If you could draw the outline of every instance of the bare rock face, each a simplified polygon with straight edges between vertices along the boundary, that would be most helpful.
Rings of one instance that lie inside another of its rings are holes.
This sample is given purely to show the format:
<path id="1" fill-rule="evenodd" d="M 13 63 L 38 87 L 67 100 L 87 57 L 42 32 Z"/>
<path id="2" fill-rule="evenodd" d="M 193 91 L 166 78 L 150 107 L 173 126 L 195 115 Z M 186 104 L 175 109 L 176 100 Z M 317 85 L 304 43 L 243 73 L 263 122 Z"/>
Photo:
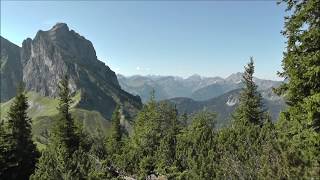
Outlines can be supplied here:
<path id="1" fill-rule="evenodd" d="M 64 75 L 68 75 L 70 79 L 70 88 L 72 92 L 81 91 L 81 100 L 78 106 L 90 110 L 96 110 L 100 112 L 109 119 L 116 105 L 120 103 L 130 116 L 141 104 L 140 98 L 123 91 L 119 85 L 116 75 L 111 69 L 102 62 L 97 59 L 95 50 L 91 42 L 74 31 L 69 29 L 67 25 L 63 23 L 58 23 L 51 29 L 47 31 L 39 31 L 33 40 L 29 38 L 25 40 L 22 45 L 21 56 L 21 61 L 23 64 L 23 79 L 27 90 L 35 91 L 45 96 L 56 97 L 58 94 L 58 84 L 60 80 Z"/>
<path id="2" fill-rule="evenodd" d="M 22 82 L 22 65 L 20 59 L 20 47 L 12 43 L 6 39 L 2 37 L 1 38 L 1 46 L 0 67 L 0 75 L 1 79 L 0 90 L 1 93 L 0 98 L 1 102 L 4 102 L 10 99 L 15 96 L 18 84 Z"/>
<path id="3" fill-rule="evenodd" d="M 27 39 L 23 42 L 21 58 L 24 63 L 23 79 L 26 84 L 26 88 L 40 93 L 41 95 L 48 96 L 57 96 L 58 92 L 57 84 L 63 75 L 68 74 L 70 77 L 71 83 L 70 87 L 72 91 L 79 89 L 80 77 L 80 72 L 83 71 L 92 70 L 96 71 L 101 78 L 105 78 L 105 81 L 115 86 L 119 86 L 116 78 L 111 74 L 115 74 L 110 69 L 97 59 L 95 51 L 91 42 L 82 37 L 73 31 L 69 31 L 67 24 L 59 23 L 54 26 L 50 31 L 39 31 L 34 39 Z M 99 66 L 101 68 L 94 69 Z M 82 73 L 88 73 L 87 71 Z"/>

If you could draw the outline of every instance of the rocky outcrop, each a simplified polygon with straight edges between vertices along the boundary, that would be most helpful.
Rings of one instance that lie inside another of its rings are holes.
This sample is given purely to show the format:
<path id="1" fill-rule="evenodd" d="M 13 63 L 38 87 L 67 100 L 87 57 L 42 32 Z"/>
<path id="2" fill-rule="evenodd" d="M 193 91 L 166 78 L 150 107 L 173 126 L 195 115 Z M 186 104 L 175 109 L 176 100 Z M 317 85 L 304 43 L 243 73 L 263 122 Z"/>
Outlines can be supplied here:
<path id="1" fill-rule="evenodd" d="M 1 46 L 0 67 L 0 75 L 1 79 L 0 90 L 1 93 L 0 98 L 1 102 L 4 102 L 15 96 L 18 84 L 22 82 L 22 65 L 20 59 L 20 47 L 12 43 L 6 39 L 2 37 L 1 38 Z"/>
<path id="2" fill-rule="evenodd" d="M 29 38 L 23 41 L 21 53 L 21 61 L 23 64 L 23 79 L 27 90 L 37 92 L 44 96 L 56 97 L 58 94 L 58 84 L 62 76 L 68 75 L 70 79 L 70 88 L 72 92 L 81 91 L 81 98 L 79 107 L 91 110 L 96 110 L 103 114 L 106 118 L 110 118 L 116 104 L 122 105 L 126 115 L 130 116 L 134 114 L 137 109 L 142 105 L 139 96 L 134 96 L 122 90 L 117 80 L 115 73 L 107 66 L 102 62 L 97 59 L 95 50 L 91 42 L 71 29 L 65 23 L 58 23 L 51 29 L 47 31 L 39 31 L 33 40 Z"/>

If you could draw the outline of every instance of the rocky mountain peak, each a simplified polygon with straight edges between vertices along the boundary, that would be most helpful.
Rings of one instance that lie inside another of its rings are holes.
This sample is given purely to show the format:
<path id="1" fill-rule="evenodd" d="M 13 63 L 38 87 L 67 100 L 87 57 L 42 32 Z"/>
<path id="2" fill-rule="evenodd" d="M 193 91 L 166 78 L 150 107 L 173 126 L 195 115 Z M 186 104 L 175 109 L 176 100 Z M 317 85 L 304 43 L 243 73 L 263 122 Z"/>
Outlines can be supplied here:
<path id="1" fill-rule="evenodd" d="M 58 84 L 62 76 L 68 74 L 71 92 L 81 91 L 82 97 L 80 102 L 80 106 L 86 109 L 92 109 L 103 113 L 106 117 L 110 117 L 116 104 L 123 104 L 128 109 L 134 110 L 141 105 L 140 98 L 132 95 L 122 90 L 115 74 L 111 69 L 102 62 L 97 59 L 96 52 L 91 42 L 74 31 L 69 29 L 68 25 L 64 23 L 58 23 L 47 31 L 39 31 L 34 39 L 27 38 L 22 45 L 21 56 L 21 60 L 24 66 L 23 71 L 23 79 L 27 90 L 38 92 L 40 95 L 54 97 L 58 95 Z M 127 103 L 128 100 L 132 102 Z"/>
<path id="2" fill-rule="evenodd" d="M 51 31 L 58 32 L 68 32 L 69 30 L 69 28 L 67 24 L 65 23 L 58 23 L 52 27 L 53 28 L 49 30 Z"/>

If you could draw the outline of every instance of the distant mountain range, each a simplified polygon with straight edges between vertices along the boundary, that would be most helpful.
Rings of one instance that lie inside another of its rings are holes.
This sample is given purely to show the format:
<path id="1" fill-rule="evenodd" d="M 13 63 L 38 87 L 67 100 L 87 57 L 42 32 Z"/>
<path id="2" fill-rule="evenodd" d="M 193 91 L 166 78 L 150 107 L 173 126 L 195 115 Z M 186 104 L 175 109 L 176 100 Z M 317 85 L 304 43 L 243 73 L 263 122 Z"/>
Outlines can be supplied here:
<path id="1" fill-rule="evenodd" d="M 150 91 L 155 90 L 155 98 L 160 101 L 166 101 L 175 104 L 179 112 L 182 113 L 192 114 L 198 111 L 205 110 L 216 112 L 218 115 L 217 122 L 217 126 L 221 127 L 222 126 L 228 124 L 231 117 L 231 114 L 238 105 L 238 98 L 243 86 L 242 79 L 243 74 L 238 72 L 230 75 L 226 78 L 216 77 L 202 77 L 198 75 L 193 75 L 187 78 L 183 78 L 175 76 L 154 76 L 150 75 L 146 76 L 137 75 L 128 77 L 119 74 L 117 75 L 120 86 L 125 90 L 133 94 L 139 95 L 144 103 L 150 98 Z M 260 79 L 255 77 L 254 80 L 258 87 L 259 92 L 262 94 L 266 110 L 269 111 L 273 120 L 277 119 L 279 112 L 285 108 L 285 104 L 283 98 L 278 96 L 273 93 L 272 88 L 277 87 L 283 82 L 279 81 L 276 81 Z"/>
<path id="2" fill-rule="evenodd" d="M 155 96 L 157 100 L 161 100 L 173 98 L 178 97 L 186 97 L 194 99 L 192 100 L 202 101 L 210 99 L 216 97 L 233 90 L 238 89 L 243 87 L 242 81 L 242 73 L 234 73 L 229 76 L 225 79 L 220 77 L 202 77 L 198 75 L 193 75 L 187 78 L 183 78 L 175 76 L 142 76 L 138 75 L 132 76 L 127 77 L 119 74 L 117 75 L 120 86 L 126 91 L 140 96 L 143 102 L 146 102 L 150 97 L 150 93 L 154 88 L 155 92 Z M 260 90 L 266 90 L 278 86 L 283 82 L 279 81 L 265 80 L 264 79 L 254 78 L 254 80 L 258 86 Z"/>

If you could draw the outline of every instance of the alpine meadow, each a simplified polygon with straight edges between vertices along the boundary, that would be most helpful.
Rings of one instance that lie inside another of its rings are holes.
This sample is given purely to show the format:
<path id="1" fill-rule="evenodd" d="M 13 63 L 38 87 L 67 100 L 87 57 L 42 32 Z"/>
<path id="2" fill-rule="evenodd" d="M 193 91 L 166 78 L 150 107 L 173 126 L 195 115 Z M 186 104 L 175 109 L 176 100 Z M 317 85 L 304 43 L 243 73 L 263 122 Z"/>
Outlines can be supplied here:
<path id="1" fill-rule="evenodd" d="M 320 178 L 320 0 L 251 1 L 152 1 L 71 1 L 1 2 L 1 52 L 0 61 L 1 84 L 0 149 L 0 180 L 181 180 L 242 179 L 264 180 L 303 179 L 316 180 Z M 245 63 L 233 58 L 244 54 Z M 104 53 L 113 55 L 106 62 Z M 269 19 L 278 17 L 283 21 L 276 22 Z M 73 29 L 82 30 L 85 37 Z M 20 37 L 32 35 L 36 32 L 34 38 Z M 252 49 L 252 54 L 247 54 L 246 49 Z M 13 43 L 22 42 L 21 47 Z M 276 74 L 277 62 L 280 68 Z M 272 51 L 281 55 L 273 56 Z M 275 28 L 280 23 L 283 28 Z M 215 38 L 209 37 L 216 33 Z M 27 12 L 20 13 L 21 9 Z"/>

